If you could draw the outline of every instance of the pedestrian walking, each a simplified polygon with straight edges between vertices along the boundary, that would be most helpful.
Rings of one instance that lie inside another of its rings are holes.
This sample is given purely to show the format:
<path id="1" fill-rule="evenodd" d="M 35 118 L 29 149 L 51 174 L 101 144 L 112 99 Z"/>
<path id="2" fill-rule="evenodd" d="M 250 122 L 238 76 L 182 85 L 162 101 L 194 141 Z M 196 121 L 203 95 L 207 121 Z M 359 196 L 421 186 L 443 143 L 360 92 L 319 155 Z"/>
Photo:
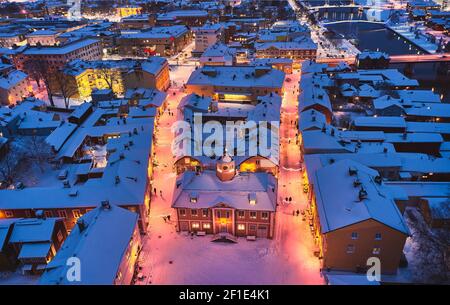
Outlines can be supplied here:
<path id="1" fill-rule="evenodd" d="M 155 187 L 153 190 L 154 192 L 155 197 L 157 195 L 157 191 Z"/>
<path id="2" fill-rule="evenodd" d="M 292 197 L 289 197 L 289 202 L 292 202 Z"/>
<path id="3" fill-rule="evenodd" d="M 297 208 L 296 215 L 299 216 L 300 212 Z"/>
<path id="4" fill-rule="evenodd" d="M 170 221 L 170 217 L 172 216 L 168 215 L 167 216 L 167 220 Z"/>
<path id="5" fill-rule="evenodd" d="M 160 197 L 162 197 L 162 190 L 160 190 Z"/>
<path id="6" fill-rule="evenodd" d="M 166 224 L 167 220 L 166 216 L 163 216 L 163 219 Z"/>

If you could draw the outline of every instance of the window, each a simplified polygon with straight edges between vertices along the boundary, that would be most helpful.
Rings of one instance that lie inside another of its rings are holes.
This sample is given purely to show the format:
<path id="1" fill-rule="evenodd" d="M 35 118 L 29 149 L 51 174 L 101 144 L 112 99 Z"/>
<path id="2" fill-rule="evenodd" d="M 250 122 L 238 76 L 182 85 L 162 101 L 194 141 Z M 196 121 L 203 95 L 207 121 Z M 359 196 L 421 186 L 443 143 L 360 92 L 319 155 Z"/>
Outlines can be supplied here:
<path id="1" fill-rule="evenodd" d="M 240 231 L 244 231 L 245 229 L 245 224 L 238 224 L 237 229 Z"/>
<path id="2" fill-rule="evenodd" d="M 45 211 L 44 213 L 46 217 L 46 218 L 50 218 L 54 216 L 53 215 L 52 211 Z"/>
<path id="3" fill-rule="evenodd" d="M 353 245 L 348 245 L 346 251 L 348 254 L 351 254 L 355 252 L 355 246 Z"/>
<path id="4" fill-rule="evenodd" d="M 195 209 L 191 209 L 191 216 L 197 216 L 198 215 L 198 211 Z"/>
<path id="5" fill-rule="evenodd" d="M 202 212 L 203 217 L 208 217 L 209 214 L 208 209 L 203 209 Z"/>
<path id="6" fill-rule="evenodd" d="M 59 210 L 58 212 L 58 216 L 63 218 L 67 218 L 67 214 L 65 210 Z"/>
<path id="7" fill-rule="evenodd" d="M 13 212 L 11 211 L 5 211 L 5 214 L 7 218 L 10 218 L 14 216 Z"/>
<path id="8" fill-rule="evenodd" d="M 264 219 L 268 219 L 268 213 L 266 212 L 262 212 L 261 214 L 261 218 Z"/>
<path id="9" fill-rule="evenodd" d="M 238 217 L 240 218 L 244 218 L 245 216 L 245 211 L 238 211 Z"/>
<path id="10" fill-rule="evenodd" d="M 356 232 L 352 232 L 351 235 L 351 239 L 355 240 L 358 239 L 358 233 Z"/>
<path id="11" fill-rule="evenodd" d="M 198 229 L 200 226 L 198 222 L 194 222 L 193 224 L 192 222 L 192 229 Z"/>
<path id="12" fill-rule="evenodd" d="M 204 223 L 203 225 L 203 229 L 210 229 L 211 228 L 211 224 L 209 223 Z"/>
<path id="13" fill-rule="evenodd" d="M 249 225 L 249 230 L 254 231 L 256 231 L 256 225 L 252 224 Z"/>
<path id="14" fill-rule="evenodd" d="M 58 231 L 57 236 L 58 243 L 59 241 L 60 243 L 63 239 L 63 235 L 61 231 Z"/>
<path id="15" fill-rule="evenodd" d="M 74 218 L 78 218 L 82 216 L 81 215 L 80 210 L 76 209 L 78 210 L 73 210 L 72 213 Z"/>
<path id="16" fill-rule="evenodd" d="M 226 218 L 230 218 L 230 212 L 228 211 L 226 211 Z"/>
<path id="17" fill-rule="evenodd" d="M 382 238 L 382 237 L 381 233 L 376 233 L 375 236 L 375 240 L 381 240 Z"/>
<path id="18" fill-rule="evenodd" d="M 372 252 L 375 256 L 376 255 L 380 254 L 381 250 L 381 248 L 379 247 L 374 247 Z"/>
<path id="19" fill-rule="evenodd" d="M 179 212 L 180 217 L 181 216 L 185 216 L 186 214 L 186 210 L 184 209 L 180 209 Z"/>
<path id="20" fill-rule="evenodd" d="M 255 219 L 256 219 L 257 213 L 253 211 L 251 212 L 250 213 L 250 218 Z"/>

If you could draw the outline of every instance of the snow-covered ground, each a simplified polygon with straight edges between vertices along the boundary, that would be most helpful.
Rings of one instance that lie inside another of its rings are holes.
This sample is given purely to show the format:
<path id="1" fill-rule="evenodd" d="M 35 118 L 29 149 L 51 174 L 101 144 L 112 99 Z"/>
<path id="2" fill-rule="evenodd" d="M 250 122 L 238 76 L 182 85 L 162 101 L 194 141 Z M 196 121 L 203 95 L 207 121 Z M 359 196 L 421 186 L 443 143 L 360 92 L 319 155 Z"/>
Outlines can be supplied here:
<path id="1" fill-rule="evenodd" d="M 389 28 L 405 39 L 417 45 L 423 49 L 427 52 L 431 54 L 434 54 L 438 48 L 438 45 L 428 40 L 423 34 L 419 34 L 417 38 L 415 33 L 410 31 L 410 27 L 413 25 L 390 25 Z M 418 29 L 421 33 L 425 31 L 426 28 L 423 26 L 419 26 Z"/>
<path id="2" fill-rule="evenodd" d="M 308 223 L 299 216 L 294 216 L 292 212 L 306 208 L 306 199 L 302 191 L 299 169 L 300 150 L 293 139 L 290 144 L 288 138 L 294 139 L 295 129 L 290 122 L 295 117 L 297 101 L 297 88 L 299 73 L 288 77 L 294 80 L 285 84 L 289 87 L 283 99 L 283 124 L 281 128 L 282 144 L 281 170 L 279 184 L 280 205 L 277 210 L 275 234 L 274 239 L 259 239 L 255 241 L 249 241 L 240 237 L 237 244 L 213 243 L 210 236 L 190 237 L 183 233 L 177 233 L 175 228 L 176 220 L 174 211 L 170 206 L 172 200 L 171 196 L 175 180 L 175 174 L 172 167 L 173 161 L 171 146 L 172 134 L 169 128 L 177 118 L 165 112 L 160 121 L 157 136 L 156 155 L 159 165 L 153 173 L 158 196 L 153 196 L 149 221 L 148 235 L 144 239 L 144 245 L 141 258 L 145 279 L 139 284 L 320 284 L 324 282 L 320 272 L 320 261 L 313 255 L 314 246 Z M 184 94 L 180 89 L 170 89 L 169 94 L 169 109 L 176 114 L 176 107 Z M 178 74 L 180 67 L 171 71 L 171 78 L 186 82 L 186 74 L 182 77 Z M 289 205 L 283 203 L 284 196 L 292 196 L 294 201 Z M 171 215 L 171 221 L 165 222 L 163 216 Z M 158 194 L 162 190 L 162 197 Z"/>

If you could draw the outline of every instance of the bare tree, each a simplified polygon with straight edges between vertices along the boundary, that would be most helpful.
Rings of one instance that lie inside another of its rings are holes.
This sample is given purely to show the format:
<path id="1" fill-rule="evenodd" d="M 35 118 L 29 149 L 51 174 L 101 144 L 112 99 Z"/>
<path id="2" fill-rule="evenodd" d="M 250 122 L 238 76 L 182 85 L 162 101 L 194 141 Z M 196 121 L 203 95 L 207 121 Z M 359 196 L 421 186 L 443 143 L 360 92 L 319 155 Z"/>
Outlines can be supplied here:
<path id="1" fill-rule="evenodd" d="M 27 73 L 37 82 L 39 88 L 42 82 L 46 88 L 48 97 L 51 105 L 55 106 L 53 99 L 53 91 L 51 86 L 52 74 L 53 70 L 48 67 L 47 61 L 30 59 L 24 63 L 24 68 Z"/>
<path id="2" fill-rule="evenodd" d="M 411 250 L 414 256 L 412 261 L 410 262 L 412 274 L 415 280 L 422 283 L 444 283 L 449 281 L 449 258 L 447 254 L 450 239 L 448 230 L 444 229 L 430 229 L 420 213 L 416 209 L 408 208 L 405 212 L 405 218 L 411 233 Z"/>
<path id="3" fill-rule="evenodd" d="M 65 108 L 68 109 L 70 104 L 70 99 L 78 93 L 78 89 L 77 86 L 70 77 L 61 71 L 57 71 L 57 72 L 53 74 L 53 78 L 52 82 L 55 86 L 55 91 L 60 94 L 63 98 L 64 100 Z"/>
<path id="4" fill-rule="evenodd" d="M 28 148 L 27 151 L 27 157 L 36 163 L 41 171 L 44 172 L 44 168 L 43 165 L 47 163 L 53 156 L 52 152 L 51 147 L 46 141 L 45 143 L 45 137 L 40 136 L 36 136 L 32 135 L 34 136 L 29 136 L 25 137 L 25 143 Z"/>
<path id="5" fill-rule="evenodd" d="M 22 146 L 17 144 L 13 139 L 9 143 L 9 148 L 7 153 L 0 161 L 0 179 L 4 182 L 9 185 L 14 183 L 18 176 L 18 171 L 15 170 L 19 164 L 26 156 L 25 151 Z"/>
<path id="6" fill-rule="evenodd" d="M 114 69 L 109 66 L 105 64 L 101 64 L 99 68 L 97 70 L 97 74 L 98 78 L 102 79 L 107 85 L 109 89 L 113 90 L 113 85 L 118 82 L 120 77 L 120 73 L 118 70 Z"/>

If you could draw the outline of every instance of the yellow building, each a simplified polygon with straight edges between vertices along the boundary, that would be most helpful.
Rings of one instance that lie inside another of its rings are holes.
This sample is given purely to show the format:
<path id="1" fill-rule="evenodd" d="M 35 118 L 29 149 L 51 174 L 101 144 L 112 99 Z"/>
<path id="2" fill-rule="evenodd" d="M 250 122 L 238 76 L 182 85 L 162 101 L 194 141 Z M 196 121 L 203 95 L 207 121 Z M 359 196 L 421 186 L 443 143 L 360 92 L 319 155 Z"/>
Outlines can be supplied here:
<path id="1" fill-rule="evenodd" d="M 121 7 L 117 8 L 117 15 L 122 18 L 128 17 L 129 16 L 141 14 L 142 10 L 142 8 L 138 6 L 127 6 L 125 7 Z"/>
<path id="2" fill-rule="evenodd" d="M 80 98 L 84 99 L 90 97 L 93 89 L 110 89 L 118 96 L 122 96 L 127 89 L 140 88 L 149 88 L 164 91 L 170 86 L 169 67 L 166 59 L 161 57 L 153 56 L 144 61 L 131 60 L 107 61 L 81 61 L 77 60 L 72 62 L 64 69 L 64 73 L 77 89 L 74 98 Z"/>

